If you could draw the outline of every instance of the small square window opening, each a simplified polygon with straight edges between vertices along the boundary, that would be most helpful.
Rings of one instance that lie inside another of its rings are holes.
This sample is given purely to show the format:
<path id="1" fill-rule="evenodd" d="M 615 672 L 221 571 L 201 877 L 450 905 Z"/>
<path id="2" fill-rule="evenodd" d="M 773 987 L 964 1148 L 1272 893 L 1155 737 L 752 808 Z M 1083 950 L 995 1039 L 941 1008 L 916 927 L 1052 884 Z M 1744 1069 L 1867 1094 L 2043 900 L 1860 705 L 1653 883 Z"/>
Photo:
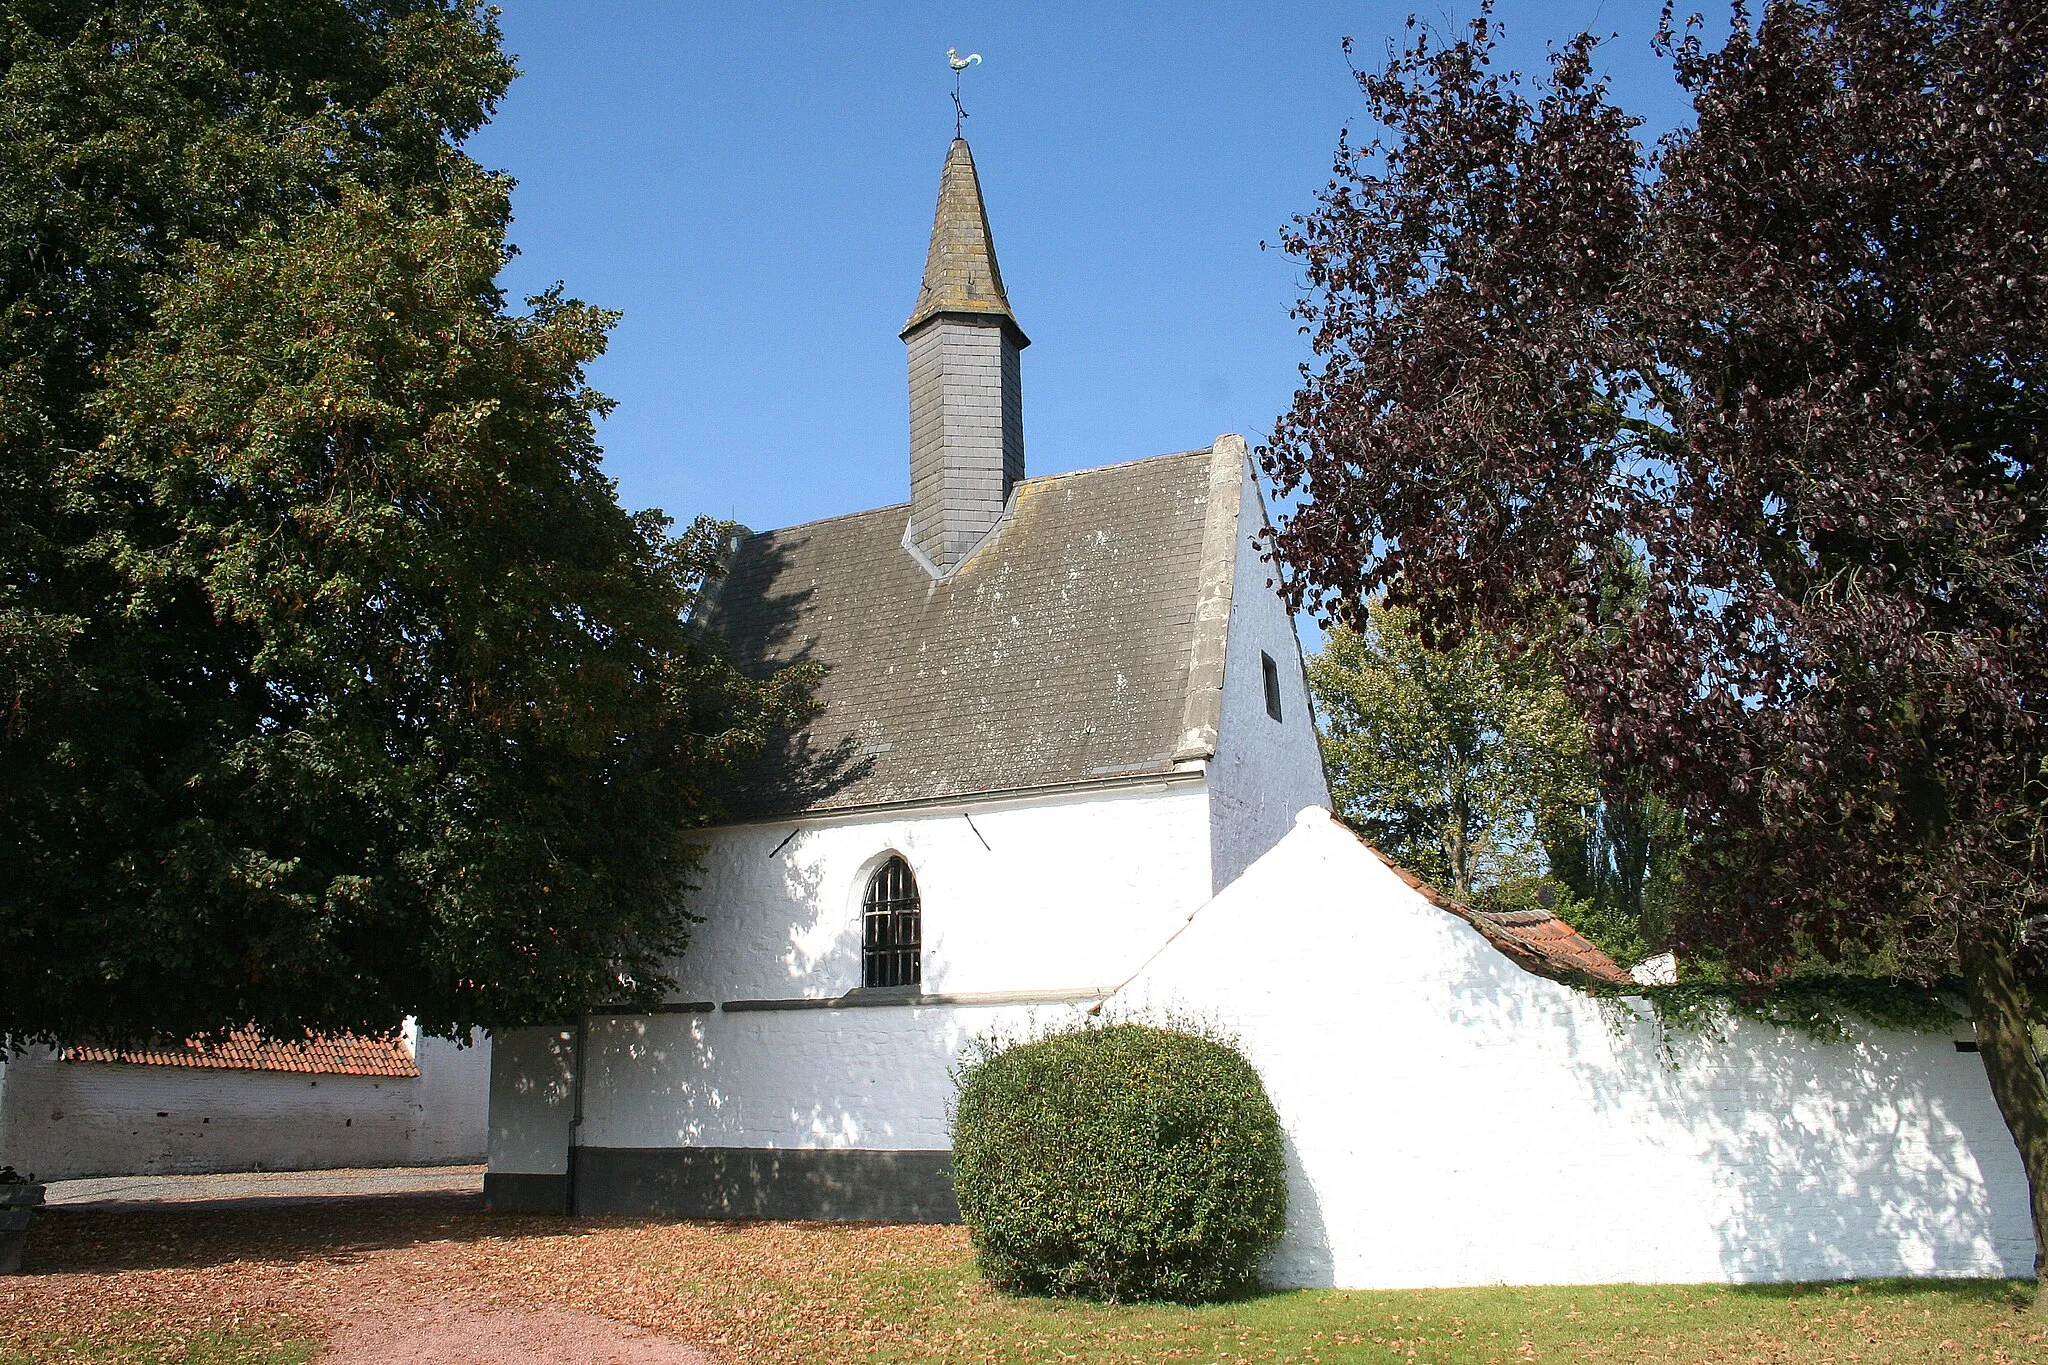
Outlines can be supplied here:
<path id="1" fill-rule="evenodd" d="M 1273 720 L 1279 721 L 1283 720 L 1279 672 L 1276 662 L 1270 655 L 1262 652 L 1261 656 L 1266 710 Z"/>

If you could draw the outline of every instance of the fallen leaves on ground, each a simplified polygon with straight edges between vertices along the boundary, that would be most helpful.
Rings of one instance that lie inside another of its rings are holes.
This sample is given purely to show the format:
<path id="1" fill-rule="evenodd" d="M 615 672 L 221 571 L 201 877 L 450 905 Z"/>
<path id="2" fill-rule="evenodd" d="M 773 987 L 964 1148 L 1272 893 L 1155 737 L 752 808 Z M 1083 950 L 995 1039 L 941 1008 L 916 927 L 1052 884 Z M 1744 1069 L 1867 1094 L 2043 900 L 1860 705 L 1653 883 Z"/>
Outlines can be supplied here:
<path id="1" fill-rule="evenodd" d="M 375 1200 L 260 1210 L 44 1213 L 31 1236 L 29 1275 L 0 1283 L 0 1357 L 77 1361 L 300 1360 L 339 1315 L 367 1304 L 433 1301 L 486 1309 L 566 1306 L 707 1347 L 732 1365 L 903 1361 L 1128 1365 L 1391 1361 L 1773 1362 L 1979 1361 L 1999 1365 L 2048 1360 L 2048 1322 L 2025 1310 L 2020 1288 L 2004 1282 L 1747 1289 L 1670 1286 L 1458 1290 L 1394 1293 L 1303 1292 L 1198 1308 L 1074 1304 L 1005 1298 L 973 1277 L 967 1234 L 957 1227 L 579 1219 L 486 1213 L 472 1196 Z M 251 1353 L 206 1358 L 179 1348 L 209 1338 L 250 1343 Z M 162 1354 L 123 1351 L 141 1338 L 165 1344 Z"/>

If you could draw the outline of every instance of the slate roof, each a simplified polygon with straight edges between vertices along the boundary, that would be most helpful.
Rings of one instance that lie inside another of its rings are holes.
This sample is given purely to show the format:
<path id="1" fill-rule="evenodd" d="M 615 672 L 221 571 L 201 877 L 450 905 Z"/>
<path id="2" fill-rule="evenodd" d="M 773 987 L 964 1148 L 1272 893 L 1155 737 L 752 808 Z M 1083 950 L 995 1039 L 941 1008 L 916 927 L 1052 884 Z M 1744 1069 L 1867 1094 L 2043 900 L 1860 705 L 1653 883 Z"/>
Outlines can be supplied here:
<path id="1" fill-rule="evenodd" d="M 822 664 L 821 713 L 806 733 L 775 746 L 727 796 L 732 820 L 1064 785 L 1171 771 L 1207 715 L 1209 753 L 1222 669 L 1216 602 L 1227 619 L 1243 443 L 1228 437 L 1213 452 L 1197 451 L 1020 482 L 1013 506 L 993 538 L 951 576 L 936 581 L 903 549 L 907 504 L 751 536 L 740 543 L 702 615 L 753 673 L 802 660 Z M 1210 518 L 1213 467 L 1218 516 Z"/>
<path id="2" fill-rule="evenodd" d="M 1021 347 L 1029 344 L 1015 320 L 1001 278 L 977 172 L 967 141 L 957 136 L 950 144 L 943 170 L 933 229 L 919 294 L 910 317 L 900 334 L 906 336 L 925 322 L 941 313 L 970 313 L 996 316 L 1008 321 Z"/>
<path id="3" fill-rule="evenodd" d="M 113 1063 L 211 1069 L 226 1069 L 411 1078 L 420 1074 L 414 1057 L 401 1041 L 391 1038 L 367 1038 L 346 1034 L 315 1038 L 301 1044 L 265 1040 L 252 1031 L 241 1030 L 209 1045 L 196 1042 L 143 1048 L 65 1047 L 65 1060 L 72 1062 Z"/>

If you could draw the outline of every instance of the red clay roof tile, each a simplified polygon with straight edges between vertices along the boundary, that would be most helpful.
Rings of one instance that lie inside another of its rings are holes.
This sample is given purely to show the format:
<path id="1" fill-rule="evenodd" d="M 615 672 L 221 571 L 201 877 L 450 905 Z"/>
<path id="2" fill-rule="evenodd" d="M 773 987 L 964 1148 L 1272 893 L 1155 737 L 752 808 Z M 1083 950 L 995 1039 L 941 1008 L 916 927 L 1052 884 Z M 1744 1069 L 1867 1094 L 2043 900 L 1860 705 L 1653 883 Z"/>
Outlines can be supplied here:
<path id="1" fill-rule="evenodd" d="M 1564 920 L 1546 910 L 1484 911 L 1451 899 L 1385 855 L 1353 830 L 1353 834 L 1400 878 L 1433 905 L 1468 922 L 1498 950 L 1528 972 L 1572 985 L 1636 985 L 1629 973 Z"/>
<path id="2" fill-rule="evenodd" d="M 420 1074 L 411 1051 L 399 1039 L 342 1034 L 316 1037 L 297 1044 L 267 1040 L 252 1030 L 238 1030 L 210 1044 L 195 1040 L 183 1044 L 132 1048 L 69 1046 L 64 1050 L 66 1061 L 410 1078 Z"/>

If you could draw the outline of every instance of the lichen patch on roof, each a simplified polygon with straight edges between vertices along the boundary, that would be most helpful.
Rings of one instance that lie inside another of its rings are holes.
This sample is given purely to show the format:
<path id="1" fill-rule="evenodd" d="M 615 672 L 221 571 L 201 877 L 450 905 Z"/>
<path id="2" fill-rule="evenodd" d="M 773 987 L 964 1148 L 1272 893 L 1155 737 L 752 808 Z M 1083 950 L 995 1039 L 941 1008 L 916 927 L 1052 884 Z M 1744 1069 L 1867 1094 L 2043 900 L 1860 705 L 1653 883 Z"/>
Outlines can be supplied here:
<path id="1" fill-rule="evenodd" d="M 1002 318 L 1013 330 L 1021 346 L 1029 343 L 1017 326 L 1001 278 L 977 172 L 967 141 L 957 136 L 950 145 L 943 168 L 932 236 L 918 298 L 902 333 L 907 334 L 942 313 L 969 313 Z"/>
<path id="2" fill-rule="evenodd" d="M 67 1046 L 64 1060 L 76 1062 L 410 1078 L 420 1074 L 412 1052 L 398 1039 L 344 1034 L 318 1037 L 299 1043 L 271 1041 L 250 1030 L 238 1030 L 213 1043 L 194 1042 L 133 1048 Z"/>
<path id="3" fill-rule="evenodd" d="M 821 713 L 804 734 L 786 738 L 747 771 L 726 802 L 730 818 L 748 819 L 1170 772 L 1182 739 L 1211 487 L 1212 452 L 1198 451 L 1023 481 L 1009 516 L 986 546 L 947 579 L 934 581 L 901 546 L 908 508 L 896 506 L 756 535 L 740 543 L 726 577 L 706 603 L 704 618 L 754 673 L 801 661 L 822 665 Z"/>

